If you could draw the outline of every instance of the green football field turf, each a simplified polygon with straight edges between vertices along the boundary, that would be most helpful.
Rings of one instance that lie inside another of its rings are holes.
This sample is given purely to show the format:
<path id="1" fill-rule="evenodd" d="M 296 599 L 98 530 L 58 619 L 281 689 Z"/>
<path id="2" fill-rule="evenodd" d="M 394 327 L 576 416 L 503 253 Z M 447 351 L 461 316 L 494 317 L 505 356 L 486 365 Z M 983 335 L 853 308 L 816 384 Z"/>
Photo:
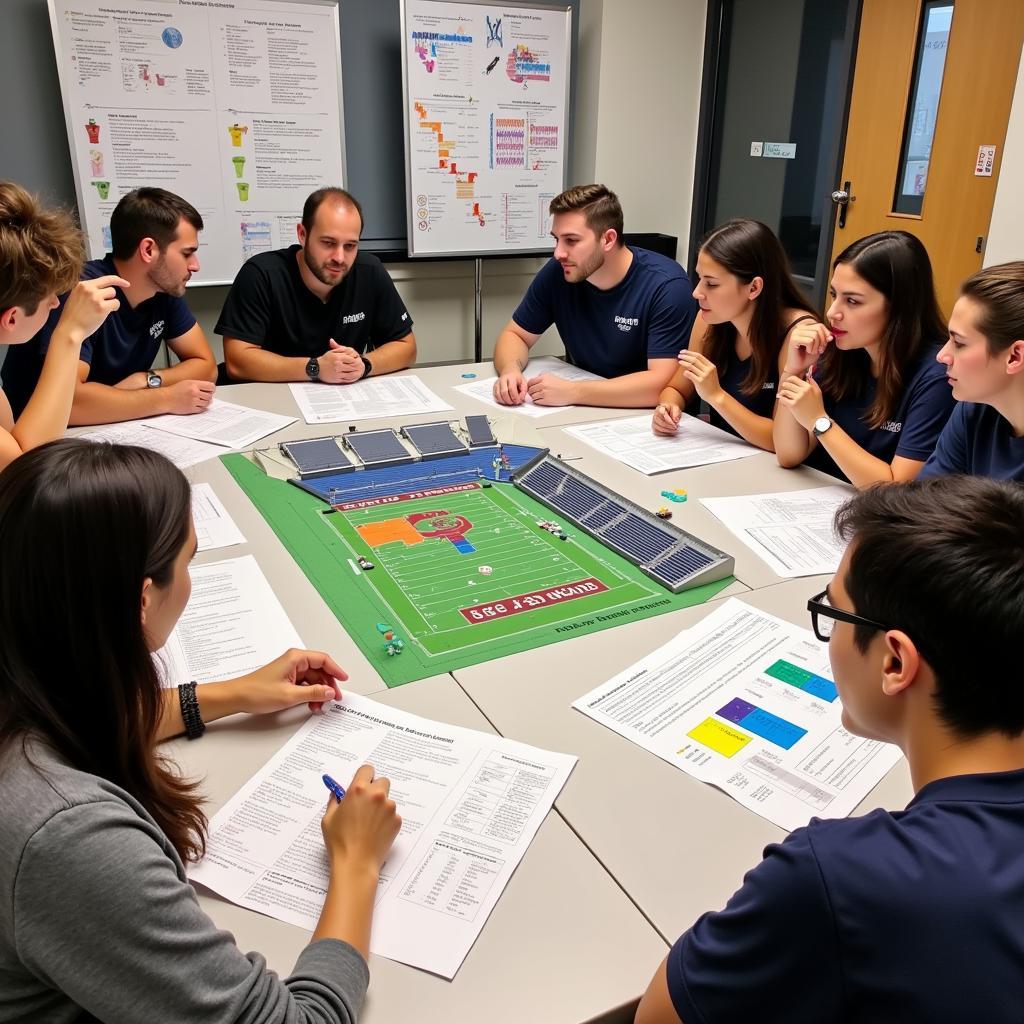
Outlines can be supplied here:
<path id="1" fill-rule="evenodd" d="M 246 456 L 234 453 L 221 459 L 389 687 L 702 602 L 726 588 L 732 578 L 673 595 L 615 553 L 567 523 L 512 485 L 497 483 L 485 488 L 477 482 L 437 489 L 444 492 L 401 500 L 390 497 L 350 503 L 333 511 L 312 495 L 267 475 Z M 377 624 L 389 626 L 404 644 L 402 652 L 390 656 Z M 563 541 L 537 525 L 538 520 L 562 522 L 569 539 Z M 359 556 L 375 564 L 373 569 L 360 569 Z"/>

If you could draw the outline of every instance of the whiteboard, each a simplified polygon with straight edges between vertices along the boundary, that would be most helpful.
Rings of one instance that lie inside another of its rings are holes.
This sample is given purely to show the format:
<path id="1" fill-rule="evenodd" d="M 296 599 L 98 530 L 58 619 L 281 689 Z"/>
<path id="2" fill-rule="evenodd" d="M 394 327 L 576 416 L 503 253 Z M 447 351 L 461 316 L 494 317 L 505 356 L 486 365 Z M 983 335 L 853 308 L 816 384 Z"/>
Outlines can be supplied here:
<path id="1" fill-rule="evenodd" d="M 570 76 L 571 8 L 439 0 L 402 0 L 403 97 L 405 104 L 406 181 L 409 255 L 414 256 L 508 254 L 551 246 L 549 202 L 565 188 Z"/>
<path id="2" fill-rule="evenodd" d="M 120 197 L 139 186 L 158 186 L 181 196 L 197 208 L 204 219 L 195 284 L 230 284 L 244 260 L 256 253 L 294 243 L 304 199 L 319 186 L 344 184 L 344 163 L 339 20 L 336 0 L 109 0 L 48 0 L 79 210 L 90 259 L 110 251 L 109 217 Z"/>

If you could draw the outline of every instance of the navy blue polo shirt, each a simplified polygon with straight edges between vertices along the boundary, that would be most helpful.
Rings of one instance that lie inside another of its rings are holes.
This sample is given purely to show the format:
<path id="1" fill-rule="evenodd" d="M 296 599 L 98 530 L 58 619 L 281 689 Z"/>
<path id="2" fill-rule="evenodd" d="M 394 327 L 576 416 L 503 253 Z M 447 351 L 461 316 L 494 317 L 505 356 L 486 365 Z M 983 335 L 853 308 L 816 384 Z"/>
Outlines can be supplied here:
<path id="1" fill-rule="evenodd" d="M 890 464 L 896 456 L 924 462 L 931 456 L 940 434 L 956 404 L 946 377 L 946 368 L 935 359 L 939 346 L 928 346 L 910 369 L 906 385 L 889 419 L 877 428 L 868 427 L 865 416 L 875 397 L 877 381 L 872 378 L 862 394 L 837 400 L 825 396 L 826 414 L 860 446 L 882 461 Z M 842 479 L 847 479 L 820 442 L 804 462 L 808 465 Z"/>
<path id="2" fill-rule="evenodd" d="M 991 406 L 978 403 L 958 402 L 939 438 L 935 451 L 921 470 L 921 478 L 953 474 L 977 475 L 1006 480 L 1024 481 L 1024 437 L 1015 437 L 1011 424 Z"/>
<path id="3" fill-rule="evenodd" d="M 634 257 L 624 279 L 615 286 L 603 291 L 587 281 L 568 283 L 560 264 L 552 258 L 537 274 L 511 319 L 527 333 L 540 335 L 554 323 L 573 364 L 609 379 L 647 369 L 648 358 L 675 358 L 687 344 L 697 311 L 689 280 L 680 265 L 666 257 L 643 249 L 628 247 Z"/>
<path id="4" fill-rule="evenodd" d="M 114 288 L 121 307 L 109 315 L 97 331 L 86 339 L 81 348 L 80 359 L 91 366 L 86 380 L 112 386 L 134 373 L 150 368 L 163 342 L 175 340 L 189 331 L 197 323 L 184 300 L 161 292 L 132 308 L 121 288 Z M 37 335 L 24 345 L 12 346 L 4 363 L 2 374 L 5 392 L 17 417 L 29 400 L 38 380 L 52 334 L 59 320 L 67 295 L 63 295 L 60 306 L 52 311 L 46 323 Z M 85 262 L 80 278 L 88 280 L 117 273 L 111 253 L 102 259 Z"/>
<path id="5" fill-rule="evenodd" d="M 830 1024 L 867 1024 L 1020 1023 L 1024 1012 L 1024 771 L 945 778 L 926 785 L 902 812 L 875 811 L 855 819 L 817 820 L 793 832 L 783 843 L 770 846 L 722 911 L 705 914 L 675 943 L 667 959 L 668 988 L 677 1013 L 686 1024 Z"/>
<path id="6" fill-rule="evenodd" d="M 771 419 L 774 411 L 778 381 L 778 371 L 777 362 L 770 368 L 769 373 L 761 388 L 752 394 L 748 394 L 743 387 L 751 367 L 752 357 L 742 360 L 738 359 L 734 352 L 730 352 L 724 370 L 719 370 L 719 382 L 724 392 L 730 396 L 755 415 Z M 739 437 L 737 432 L 712 405 L 710 411 L 710 424 Z"/>

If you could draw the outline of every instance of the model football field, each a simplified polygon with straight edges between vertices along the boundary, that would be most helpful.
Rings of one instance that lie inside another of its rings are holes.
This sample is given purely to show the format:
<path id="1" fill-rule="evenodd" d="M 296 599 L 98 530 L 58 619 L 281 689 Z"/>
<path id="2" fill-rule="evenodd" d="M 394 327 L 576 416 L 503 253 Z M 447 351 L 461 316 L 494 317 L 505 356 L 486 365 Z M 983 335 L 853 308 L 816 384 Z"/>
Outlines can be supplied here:
<path id="1" fill-rule="evenodd" d="M 342 502 L 332 508 L 309 493 L 267 475 L 245 455 L 227 455 L 222 461 L 389 687 L 703 602 L 727 587 L 732 577 L 674 595 L 597 541 L 561 521 L 552 512 L 509 483 L 473 481 Z M 563 525 L 565 540 L 537 522 Z"/>

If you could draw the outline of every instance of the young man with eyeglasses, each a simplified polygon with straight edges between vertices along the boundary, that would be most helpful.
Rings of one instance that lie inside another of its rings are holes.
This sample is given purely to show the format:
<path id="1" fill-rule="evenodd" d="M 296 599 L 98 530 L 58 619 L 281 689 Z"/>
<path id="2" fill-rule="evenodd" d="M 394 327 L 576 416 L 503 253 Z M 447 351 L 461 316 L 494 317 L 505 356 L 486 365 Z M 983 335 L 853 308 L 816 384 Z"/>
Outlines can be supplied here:
<path id="1" fill-rule="evenodd" d="M 750 1021 L 819 1024 L 980 1022 L 1006 1024 L 1024 1019 L 1024 704 L 1019 652 L 1024 627 L 1024 486 L 978 477 L 947 477 L 871 489 L 854 498 L 837 513 L 837 529 L 850 544 L 827 591 L 808 602 L 816 635 L 827 643 L 847 730 L 899 745 L 907 759 L 916 795 L 905 810 L 811 823 L 770 847 L 722 911 L 705 914 L 680 938 L 659 968 L 636 1012 L 636 1024 L 720 1024 Z"/>

